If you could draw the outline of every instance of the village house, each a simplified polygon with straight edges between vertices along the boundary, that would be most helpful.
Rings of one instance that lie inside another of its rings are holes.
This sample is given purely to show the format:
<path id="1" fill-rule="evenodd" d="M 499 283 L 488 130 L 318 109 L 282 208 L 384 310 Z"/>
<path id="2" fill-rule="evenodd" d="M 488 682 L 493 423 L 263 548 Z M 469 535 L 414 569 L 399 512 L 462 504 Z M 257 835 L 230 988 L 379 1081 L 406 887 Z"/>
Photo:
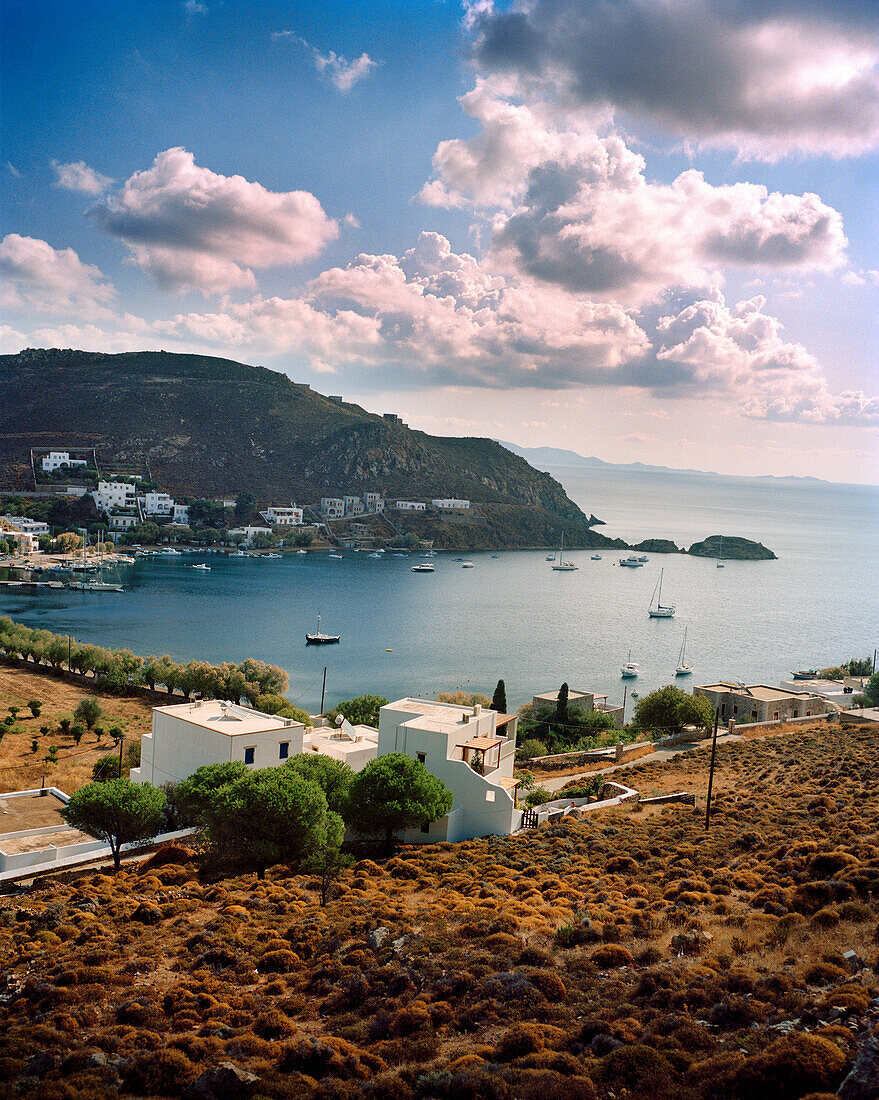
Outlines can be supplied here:
<path id="1" fill-rule="evenodd" d="M 366 492 L 364 496 L 365 512 L 373 514 L 380 514 L 384 512 L 385 503 L 380 492 Z"/>
<path id="2" fill-rule="evenodd" d="M 347 495 L 344 498 L 344 513 L 346 517 L 353 516 L 358 516 L 363 514 L 365 509 L 364 503 L 359 496 Z"/>
<path id="3" fill-rule="evenodd" d="M 465 499 L 447 498 L 440 498 L 431 500 L 432 505 L 439 510 L 445 510 L 449 511 L 460 510 L 468 510 L 470 507 L 470 501 Z"/>
<path id="4" fill-rule="evenodd" d="M 132 528 L 138 524 L 139 520 L 137 515 L 129 513 L 114 513 L 109 513 L 108 520 L 111 530 L 118 531 L 126 530 Z"/>
<path id="5" fill-rule="evenodd" d="M 607 714 L 613 721 L 615 728 L 622 729 L 624 722 L 623 707 L 620 703 L 608 704 L 608 696 L 577 689 L 569 689 L 567 708 L 569 714 L 580 717 L 596 712 Z M 551 718 L 555 714 L 558 701 L 558 690 L 533 696 L 532 701 L 532 714 L 535 719 Z"/>
<path id="6" fill-rule="evenodd" d="M 248 546 L 252 545 L 255 537 L 262 534 L 267 535 L 272 535 L 272 529 L 269 527 L 254 525 L 248 525 L 240 528 L 230 529 L 228 533 L 230 537 L 241 536 L 243 545 Z"/>
<path id="7" fill-rule="evenodd" d="M 694 687 L 693 694 L 707 698 L 718 713 L 720 720 L 725 723 L 730 719 L 735 719 L 738 724 L 773 721 L 782 721 L 795 718 L 826 713 L 830 706 L 826 701 L 808 691 L 792 691 L 761 684 L 746 685 L 734 682 L 719 682 L 715 684 Z"/>
<path id="8" fill-rule="evenodd" d="M 48 523 L 24 517 L 9 515 L 0 517 L 0 526 L 6 525 L 14 528 L 21 532 L 28 534 L 37 538 L 40 536 L 46 536 L 50 534 L 50 527 Z"/>
<path id="9" fill-rule="evenodd" d="M 260 517 L 272 526 L 300 526 L 304 520 L 304 509 L 296 506 L 294 502 L 290 507 L 280 506 L 271 506 L 260 512 Z"/>
<path id="10" fill-rule="evenodd" d="M 858 692 L 862 689 L 846 684 L 846 680 L 832 680 L 818 678 L 810 680 L 793 680 L 780 682 L 780 689 L 790 691 L 807 691 L 823 699 L 837 708 L 844 709 L 850 708 L 853 704 L 853 699 L 856 689 Z"/>
<path id="11" fill-rule="evenodd" d="M 137 509 L 137 497 L 135 485 L 128 482 L 99 480 L 97 487 L 91 494 L 98 510 L 106 514 L 115 509 Z"/>
<path id="12" fill-rule="evenodd" d="M 51 451 L 41 459 L 41 467 L 44 472 L 53 472 L 58 469 L 64 468 L 87 467 L 87 460 L 71 458 L 69 451 Z"/>
<path id="13" fill-rule="evenodd" d="M 217 700 L 196 700 L 192 702 L 153 708 L 152 731 L 141 739 L 141 765 L 131 771 L 131 782 L 146 782 L 156 786 L 185 779 L 203 765 L 238 761 L 258 769 L 277 766 L 298 754 L 317 752 L 347 763 L 357 772 L 376 756 L 378 732 L 370 727 L 343 722 L 341 727 L 310 728 L 291 719 L 265 714 L 246 706 Z"/>
<path id="14" fill-rule="evenodd" d="M 142 506 L 144 515 L 148 517 L 169 517 L 173 515 L 175 504 L 174 500 L 166 493 L 151 491 L 138 498 Z"/>
<path id="15" fill-rule="evenodd" d="M 462 706 L 415 698 L 406 698 L 384 705 L 379 712 L 378 756 L 393 752 L 404 753 L 423 763 L 429 772 L 443 781 L 452 793 L 454 800 L 451 811 L 441 819 L 401 834 L 404 842 L 450 842 L 490 835 L 508 835 L 520 826 L 521 813 L 515 806 L 516 780 L 513 776 L 516 741 L 517 718 L 477 706 Z"/>
<path id="16" fill-rule="evenodd" d="M 427 506 L 425 502 L 397 500 L 395 504 L 395 508 L 400 511 L 421 512 L 425 512 Z"/>
<path id="17" fill-rule="evenodd" d="M 321 497 L 320 513 L 327 519 L 339 519 L 344 518 L 345 512 L 345 503 L 344 498 Z"/>

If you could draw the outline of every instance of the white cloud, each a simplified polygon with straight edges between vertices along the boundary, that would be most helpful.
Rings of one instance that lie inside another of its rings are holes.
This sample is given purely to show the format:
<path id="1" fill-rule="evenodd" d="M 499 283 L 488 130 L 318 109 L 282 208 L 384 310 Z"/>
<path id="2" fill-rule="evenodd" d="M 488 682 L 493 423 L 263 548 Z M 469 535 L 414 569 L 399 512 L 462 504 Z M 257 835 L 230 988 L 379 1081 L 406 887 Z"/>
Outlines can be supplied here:
<path id="1" fill-rule="evenodd" d="M 56 186 L 66 189 L 92 195 L 97 195 L 102 193 L 112 185 L 113 181 L 110 177 L 105 176 L 88 166 L 83 160 L 63 164 L 54 159 L 51 164 L 56 174 Z"/>
<path id="2" fill-rule="evenodd" d="M 474 37 L 473 54 L 483 71 L 503 74 L 569 103 L 605 106 L 703 146 L 733 147 L 741 156 L 769 160 L 798 153 L 836 157 L 859 155 L 879 147 L 879 38 L 874 10 L 867 4 L 841 4 L 823 0 L 765 0 L 761 4 L 725 3 L 721 0 L 617 0 L 612 4 L 595 0 L 534 0 L 506 11 L 472 10 L 468 21 Z"/>
<path id="3" fill-rule="evenodd" d="M 297 264 L 316 256 L 327 243 L 338 237 L 338 223 L 327 216 L 316 197 L 307 191 L 273 192 L 238 175 L 227 177 L 195 164 L 193 154 L 179 147 L 159 153 L 150 169 L 133 174 L 119 191 L 94 207 L 89 214 L 103 230 L 128 244 L 135 261 L 163 287 L 174 290 L 194 289 L 207 294 L 256 285 L 252 269 Z"/>
<path id="4" fill-rule="evenodd" d="M 273 32 L 272 38 L 276 40 L 284 39 L 293 42 L 308 51 L 314 65 L 318 72 L 326 76 L 337 90 L 343 93 L 350 91 L 354 84 L 368 76 L 379 64 L 364 51 L 357 59 L 350 60 L 332 50 L 323 53 L 299 35 L 291 31 Z"/>
<path id="5" fill-rule="evenodd" d="M 82 263 L 73 249 L 56 250 L 44 240 L 9 233 L 0 244 L 0 304 L 9 309 L 40 313 L 109 316 L 108 304 L 114 299 L 115 290 L 96 266 Z"/>
<path id="6" fill-rule="evenodd" d="M 207 15 L 209 10 L 206 3 L 201 0 L 184 0 L 183 8 L 188 15 Z"/>
<path id="7" fill-rule="evenodd" d="M 662 342 L 656 359 L 686 368 L 690 379 L 704 395 L 732 394 L 741 412 L 756 418 L 824 423 L 879 424 L 879 398 L 871 398 L 858 390 L 832 394 L 818 371 L 817 360 L 801 345 L 783 340 L 780 321 L 764 313 L 765 300 L 761 295 L 729 308 L 719 290 L 713 294 L 659 320 L 657 330 Z"/>

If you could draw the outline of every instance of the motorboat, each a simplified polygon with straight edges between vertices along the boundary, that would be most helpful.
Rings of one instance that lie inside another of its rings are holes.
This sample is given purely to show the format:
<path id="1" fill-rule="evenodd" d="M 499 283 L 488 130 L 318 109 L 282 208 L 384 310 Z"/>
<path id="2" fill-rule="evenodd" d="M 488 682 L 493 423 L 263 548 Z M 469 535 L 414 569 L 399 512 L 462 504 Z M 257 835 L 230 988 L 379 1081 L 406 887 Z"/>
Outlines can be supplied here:
<path id="1" fill-rule="evenodd" d="M 621 678 L 626 679 L 632 679 L 637 678 L 639 671 L 639 667 L 638 663 L 631 660 L 631 651 L 629 651 L 626 662 L 621 668 Z"/>
<path id="2" fill-rule="evenodd" d="M 343 555 L 339 553 L 330 553 L 329 556 L 330 558 L 340 560 L 343 558 Z"/>
<path id="3" fill-rule="evenodd" d="M 67 587 L 74 590 L 83 591 L 106 592 L 124 592 L 123 588 L 120 584 L 116 583 L 105 582 L 97 580 L 88 580 L 84 581 L 71 581 Z"/>
<path id="4" fill-rule="evenodd" d="M 627 556 L 629 557 L 619 559 L 619 565 L 621 566 L 633 568 L 643 567 L 644 562 L 634 555 Z"/>
<path id="5" fill-rule="evenodd" d="M 664 570 L 661 569 L 659 579 L 648 610 L 649 617 L 666 619 L 674 617 L 675 611 L 675 605 L 662 605 L 661 600 L 661 596 L 662 582 Z"/>
<path id="6" fill-rule="evenodd" d="M 205 571 L 210 571 L 211 567 L 203 563 L 195 564 L 190 567 L 194 570 Z"/>
<path id="7" fill-rule="evenodd" d="M 716 563 L 716 568 L 725 568 L 725 563 L 723 559 L 723 539 L 720 535 L 720 542 L 718 556 Z"/>
<path id="8" fill-rule="evenodd" d="M 602 560 L 602 555 L 598 554 L 595 554 L 591 555 L 591 560 Z"/>
<path id="9" fill-rule="evenodd" d="M 650 560 L 647 556 L 647 555 L 638 555 L 637 560 L 641 563 L 646 563 Z"/>
<path id="10" fill-rule="evenodd" d="M 462 561 L 462 568 L 467 569 L 474 568 L 474 563 L 471 561 Z"/>
<path id="11" fill-rule="evenodd" d="M 685 662 L 685 652 L 687 637 L 687 628 L 685 627 L 684 637 L 679 656 L 679 662 L 675 674 L 677 676 L 686 676 L 691 674 L 694 670 L 694 666 Z"/>
<path id="12" fill-rule="evenodd" d="M 410 568 L 410 571 L 414 573 L 432 573 L 436 571 L 433 563 L 423 562 L 422 563 L 415 565 Z"/>
<path id="13" fill-rule="evenodd" d="M 312 633 L 306 633 L 306 645 L 318 645 L 340 643 L 340 635 L 332 635 L 321 632 L 320 628 L 322 615 L 318 614 L 318 628 L 316 632 Z"/>
<path id="14" fill-rule="evenodd" d="M 381 559 L 383 555 L 383 552 L 377 551 L 373 551 L 367 556 L 370 558 L 377 559 Z"/>

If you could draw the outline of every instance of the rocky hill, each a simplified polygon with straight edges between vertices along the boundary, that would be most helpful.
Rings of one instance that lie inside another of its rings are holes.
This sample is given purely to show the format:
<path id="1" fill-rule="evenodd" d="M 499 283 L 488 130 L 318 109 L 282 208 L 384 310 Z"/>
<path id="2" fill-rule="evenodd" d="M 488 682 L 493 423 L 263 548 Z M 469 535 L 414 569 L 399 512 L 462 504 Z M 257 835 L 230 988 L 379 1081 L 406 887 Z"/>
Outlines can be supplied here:
<path id="1" fill-rule="evenodd" d="M 30 350 L 0 357 L 0 488 L 31 487 L 30 448 L 74 447 L 95 449 L 101 470 L 143 468 L 169 492 L 184 496 L 221 496 L 247 490 L 260 502 L 315 501 L 321 496 L 380 490 L 389 498 L 461 497 L 505 511 L 526 509 L 530 528 L 545 532 L 545 542 L 554 543 L 564 529 L 568 545 L 604 545 L 606 541 L 589 530 L 591 522 L 568 497 L 558 482 L 490 439 L 432 437 L 365 411 L 357 405 L 327 398 L 277 372 L 213 357 L 155 352 L 104 354 L 70 350 Z M 504 545 L 526 545 L 529 538 L 511 539 L 506 521 Z"/>

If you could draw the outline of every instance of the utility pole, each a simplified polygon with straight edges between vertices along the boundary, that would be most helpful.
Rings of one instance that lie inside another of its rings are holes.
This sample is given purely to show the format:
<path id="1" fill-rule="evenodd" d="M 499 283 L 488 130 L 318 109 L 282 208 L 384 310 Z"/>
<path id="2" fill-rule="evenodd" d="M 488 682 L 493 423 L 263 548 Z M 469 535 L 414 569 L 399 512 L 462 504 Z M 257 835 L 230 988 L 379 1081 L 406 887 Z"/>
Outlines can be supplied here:
<path id="1" fill-rule="evenodd" d="M 716 749 L 718 730 L 718 710 L 715 709 L 712 749 L 710 765 L 709 782 L 707 796 L 705 826 L 707 832 L 710 825 L 710 815 L 712 791 L 715 766 Z"/>
<path id="2" fill-rule="evenodd" d="M 68 673 L 72 672 L 71 671 L 71 637 L 68 633 L 67 639 L 68 643 L 68 653 L 67 657 Z"/>
<path id="3" fill-rule="evenodd" d="M 125 735 L 120 735 L 119 742 L 119 778 L 122 778 L 122 768 L 123 748 L 125 739 Z"/>
<path id="4" fill-rule="evenodd" d="M 327 670 L 327 666 L 325 666 L 323 670 L 323 679 L 321 700 L 320 713 L 322 716 L 324 712 L 324 705 L 326 684 Z"/>
<path id="5" fill-rule="evenodd" d="M 627 697 L 627 690 L 628 686 L 626 683 L 624 686 L 623 713 L 622 716 L 623 725 L 625 725 L 625 716 Z"/>

